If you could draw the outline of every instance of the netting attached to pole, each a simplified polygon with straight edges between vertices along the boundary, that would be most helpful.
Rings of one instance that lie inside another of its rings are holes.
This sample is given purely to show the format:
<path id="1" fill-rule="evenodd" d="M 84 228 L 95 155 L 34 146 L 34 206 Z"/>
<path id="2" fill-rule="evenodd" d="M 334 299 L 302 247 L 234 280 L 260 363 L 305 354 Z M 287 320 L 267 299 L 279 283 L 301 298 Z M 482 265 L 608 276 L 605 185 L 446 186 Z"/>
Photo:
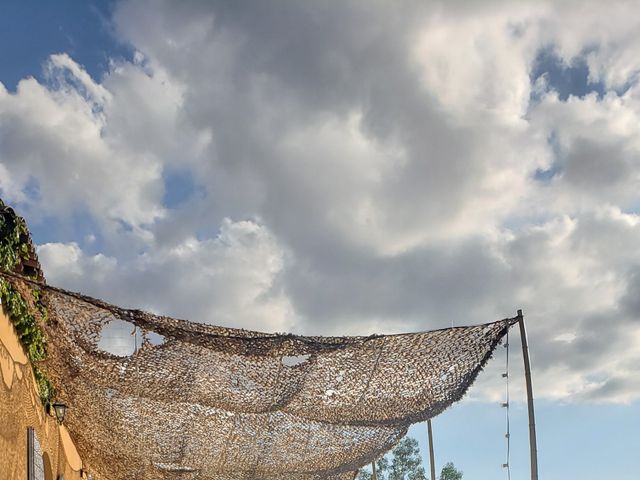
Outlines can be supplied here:
<path id="1" fill-rule="evenodd" d="M 262 480 L 353 479 L 357 470 L 395 445 L 411 424 L 434 417 L 463 396 L 513 321 L 509 319 L 482 325 L 408 334 L 361 337 L 310 337 L 263 333 L 199 324 L 110 305 L 102 301 L 52 287 L 41 287 L 50 318 L 43 326 L 48 340 L 49 358 L 41 365 L 71 409 L 66 423 L 90 469 L 101 479 L 171 479 Z M 117 356 L 98 348 L 103 327 L 116 320 L 128 322 L 142 331 L 142 345 L 130 356 Z M 22 279 L 2 275 L 22 291 L 29 287 Z"/>

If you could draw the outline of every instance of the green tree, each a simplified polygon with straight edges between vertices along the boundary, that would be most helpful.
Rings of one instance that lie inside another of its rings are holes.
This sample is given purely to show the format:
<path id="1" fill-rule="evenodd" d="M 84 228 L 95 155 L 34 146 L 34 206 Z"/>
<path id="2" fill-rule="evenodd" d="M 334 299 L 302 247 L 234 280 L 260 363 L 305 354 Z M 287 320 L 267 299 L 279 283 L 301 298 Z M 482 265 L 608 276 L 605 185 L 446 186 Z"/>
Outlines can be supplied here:
<path id="1" fill-rule="evenodd" d="M 463 471 L 457 470 L 452 462 L 447 462 L 442 469 L 439 480 L 462 480 L 463 476 Z"/>
<path id="2" fill-rule="evenodd" d="M 388 456 L 381 457 L 376 463 L 378 480 L 427 480 L 424 468 L 422 466 L 421 458 L 417 440 L 410 437 L 405 437 L 391 452 Z M 370 470 L 363 469 L 359 473 L 357 480 L 372 480 L 372 474 Z"/>

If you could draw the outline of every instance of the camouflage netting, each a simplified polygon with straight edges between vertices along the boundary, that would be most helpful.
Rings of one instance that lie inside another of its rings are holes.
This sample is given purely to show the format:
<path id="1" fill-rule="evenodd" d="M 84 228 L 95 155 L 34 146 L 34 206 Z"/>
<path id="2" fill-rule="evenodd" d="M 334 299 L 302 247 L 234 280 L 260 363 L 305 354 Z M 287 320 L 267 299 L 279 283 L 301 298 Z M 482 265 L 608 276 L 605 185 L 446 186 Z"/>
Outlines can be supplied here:
<path id="1" fill-rule="evenodd" d="M 353 479 L 357 470 L 394 446 L 412 423 L 423 421 L 438 414 L 463 396 L 515 318 L 487 324 L 408 334 L 361 337 L 310 337 L 263 333 L 206 325 L 120 308 L 92 298 L 44 285 L 43 275 L 31 275 L 38 283 L 10 273 L 0 275 L 24 293 L 35 283 L 42 292 L 50 320 L 41 323 L 48 339 L 48 356 L 42 367 L 70 408 L 65 422 L 87 467 L 95 479 L 270 480 Z M 116 356 L 99 348 L 102 329 L 116 319 L 137 326 L 143 339 L 140 348 L 129 356 Z"/>
<path id="2" fill-rule="evenodd" d="M 215 479 L 219 480 L 262 479 L 352 479 L 356 470 L 392 447 L 406 432 L 409 425 L 435 416 L 463 396 L 513 320 L 420 333 L 363 337 L 309 337 L 269 334 L 204 325 L 115 307 L 100 301 L 47 286 L 44 290 L 50 318 L 45 327 L 50 351 L 44 368 L 71 409 L 66 423 L 91 471 L 100 479 Z M 98 348 L 102 327 L 117 319 L 136 325 L 143 333 L 143 344 L 132 356 L 118 357 Z M 154 345 L 148 339 L 152 332 L 163 337 L 163 343 Z M 13 277 L 5 277 L 16 283 L 23 283 Z"/>

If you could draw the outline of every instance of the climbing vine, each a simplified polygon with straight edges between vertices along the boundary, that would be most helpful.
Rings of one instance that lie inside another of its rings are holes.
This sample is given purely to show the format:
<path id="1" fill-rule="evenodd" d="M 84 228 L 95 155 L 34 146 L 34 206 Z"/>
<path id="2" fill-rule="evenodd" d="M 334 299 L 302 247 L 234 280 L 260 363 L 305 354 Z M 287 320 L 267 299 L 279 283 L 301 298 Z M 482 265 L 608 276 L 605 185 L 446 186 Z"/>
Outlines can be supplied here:
<path id="1" fill-rule="evenodd" d="M 0 279 L 0 298 L 5 309 L 16 330 L 18 336 L 32 365 L 35 379 L 37 383 L 41 400 L 45 406 L 49 405 L 55 397 L 55 389 L 37 364 L 46 358 L 46 339 L 29 304 L 18 290 L 4 279 Z M 24 221 L 4 205 L 0 199 L 0 270 L 5 271 L 13 271 L 20 261 L 29 259 L 28 231 Z M 31 292 L 32 298 L 30 302 L 42 317 L 42 321 L 47 321 L 48 315 L 46 307 L 42 301 L 40 289 L 34 288 Z"/>
<path id="2" fill-rule="evenodd" d="M 0 268 L 4 271 L 12 271 L 21 259 L 27 259 L 29 254 L 29 246 L 24 240 L 28 235 L 28 231 L 24 222 L 8 208 L 4 204 L 0 199 Z"/>

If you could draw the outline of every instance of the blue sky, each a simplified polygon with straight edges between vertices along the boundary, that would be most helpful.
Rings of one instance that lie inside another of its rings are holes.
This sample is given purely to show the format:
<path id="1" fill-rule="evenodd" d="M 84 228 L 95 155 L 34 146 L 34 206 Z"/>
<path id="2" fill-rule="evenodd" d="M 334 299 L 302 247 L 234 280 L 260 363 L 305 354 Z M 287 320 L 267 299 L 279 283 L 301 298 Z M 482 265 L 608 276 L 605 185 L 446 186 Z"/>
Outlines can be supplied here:
<path id="1" fill-rule="evenodd" d="M 637 430 L 637 418 L 640 411 L 637 405 L 621 406 L 566 405 L 541 401 L 536 404 L 539 465 L 539 477 L 554 480 L 570 478 L 608 478 L 612 475 L 621 479 L 635 480 L 638 466 L 637 445 L 634 440 Z M 506 474 L 500 465 L 504 463 L 505 449 L 503 440 L 504 430 L 504 412 L 498 404 L 490 406 L 468 403 L 454 406 L 433 421 L 436 464 L 440 466 L 451 460 L 470 478 L 503 478 Z M 512 410 L 511 419 L 512 450 L 511 454 L 512 478 L 529 478 L 527 417 L 526 406 L 521 404 Z M 419 424 L 412 427 L 409 433 L 420 441 L 423 456 L 427 454 L 426 425 Z"/>
<path id="2" fill-rule="evenodd" d="M 537 406 L 541 478 L 636 478 L 640 466 L 635 435 L 640 427 L 640 253 L 640 197 L 640 27 L 635 2 L 580 3 L 478 2 L 464 6 L 408 1 L 398 5 L 330 2 L 306 8 L 294 2 L 242 6 L 231 2 L 7 2 L 0 7 L 0 80 L 7 91 L 0 91 L 0 197 L 16 206 L 29 222 L 49 282 L 127 305 L 206 322 L 255 329 L 316 334 L 362 334 L 418 330 L 505 318 L 523 307 L 529 325 Z M 499 354 L 464 401 L 434 420 L 437 462 L 455 461 L 469 479 L 505 478 L 501 366 Z M 520 372 L 514 373 L 512 430 L 514 478 L 524 478 L 528 470 L 526 421 Z M 419 424 L 410 430 L 424 445 L 425 427 Z"/>
<path id="3" fill-rule="evenodd" d="M 27 1 L 23 2 L 11 0 L 3 3 L 0 21 L 1 42 L 0 51 L 5 62 L 1 79 L 7 89 L 14 90 L 19 80 L 28 76 L 42 78 L 42 66 L 52 53 L 66 52 L 79 62 L 95 78 L 100 78 L 103 73 L 108 70 L 110 59 L 121 57 L 127 58 L 131 57 L 131 50 L 126 43 L 119 42 L 113 34 L 110 19 L 113 1 L 91 2 L 68 0 L 63 1 L 64 8 L 48 2 Z"/>

